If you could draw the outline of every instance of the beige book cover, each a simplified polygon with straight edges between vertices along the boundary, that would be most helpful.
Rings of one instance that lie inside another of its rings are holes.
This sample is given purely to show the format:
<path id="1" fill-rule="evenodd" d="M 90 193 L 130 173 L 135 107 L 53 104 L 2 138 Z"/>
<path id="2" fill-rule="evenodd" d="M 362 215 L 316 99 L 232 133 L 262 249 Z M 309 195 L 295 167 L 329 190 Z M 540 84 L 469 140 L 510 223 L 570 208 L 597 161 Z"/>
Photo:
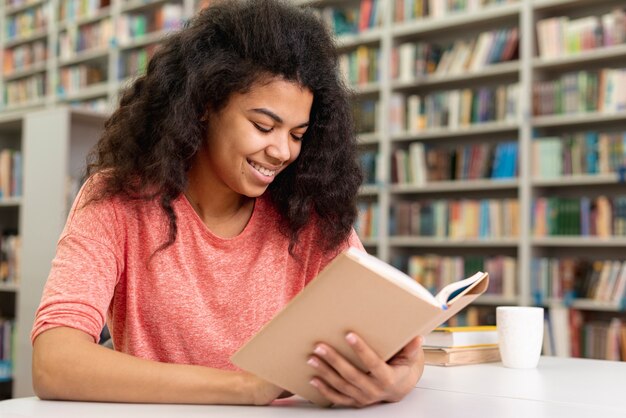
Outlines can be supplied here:
<path id="1" fill-rule="evenodd" d="M 463 348 L 446 348 L 424 347 L 425 363 L 429 365 L 444 366 L 451 366 L 483 363 L 500 361 L 500 356 L 499 349 L 497 345 Z"/>
<path id="2" fill-rule="evenodd" d="M 307 362 L 317 343 L 324 342 L 332 346 L 359 368 L 365 369 L 345 340 L 345 335 L 351 331 L 356 332 L 385 360 L 389 359 L 417 335 L 425 335 L 475 300 L 488 287 L 488 274 L 479 272 L 470 278 L 453 283 L 445 287 L 435 296 L 404 273 L 374 257 L 354 248 L 350 248 L 337 257 L 299 294 L 252 338 L 232 356 L 231 361 L 237 366 L 291 392 L 322 406 L 328 406 L 328 402 L 309 382 L 316 372 Z"/>

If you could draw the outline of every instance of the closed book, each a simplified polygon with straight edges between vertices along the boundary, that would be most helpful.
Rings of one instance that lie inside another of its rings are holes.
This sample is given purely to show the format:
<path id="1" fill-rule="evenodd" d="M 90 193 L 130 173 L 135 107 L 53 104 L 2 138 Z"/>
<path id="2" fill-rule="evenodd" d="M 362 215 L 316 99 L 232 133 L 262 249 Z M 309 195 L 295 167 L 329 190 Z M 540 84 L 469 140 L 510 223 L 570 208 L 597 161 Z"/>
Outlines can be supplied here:
<path id="1" fill-rule="evenodd" d="M 500 355 L 498 345 L 464 348 L 444 348 L 424 347 L 425 362 L 427 365 L 444 366 L 450 366 L 474 364 L 493 362 L 500 361 Z"/>
<path id="2" fill-rule="evenodd" d="M 498 344 L 498 339 L 496 326 L 469 326 L 467 327 L 446 327 L 438 328 L 429 334 L 425 336 L 424 346 L 435 347 L 465 347 Z"/>
<path id="3" fill-rule="evenodd" d="M 479 272 L 467 279 L 447 285 L 435 296 L 407 275 L 388 264 L 360 250 L 351 248 L 338 256 L 308 285 L 254 336 L 230 358 L 233 364 L 270 382 L 317 404 L 326 406 L 330 404 L 309 382 L 317 372 L 307 363 L 317 343 L 324 342 L 333 347 L 349 361 L 363 371 L 368 371 L 344 338 L 351 331 L 361 336 L 384 361 L 388 360 L 414 338 L 428 333 L 468 305 L 487 289 L 489 279 L 488 274 Z"/>

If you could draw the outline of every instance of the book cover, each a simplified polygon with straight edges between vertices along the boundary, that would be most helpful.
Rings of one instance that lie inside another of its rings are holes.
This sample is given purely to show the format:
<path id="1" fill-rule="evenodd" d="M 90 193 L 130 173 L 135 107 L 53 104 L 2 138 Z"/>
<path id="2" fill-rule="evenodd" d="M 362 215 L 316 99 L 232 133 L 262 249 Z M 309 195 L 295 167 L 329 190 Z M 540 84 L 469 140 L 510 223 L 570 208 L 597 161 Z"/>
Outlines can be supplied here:
<path id="1" fill-rule="evenodd" d="M 498 343 L 498 339 L 496 326 L 469 326 L 465 327 L 444 327 L 435 329 L 429 334 L 425 336 L 424 346 L 433 347 L 444 347 L 448 348 L 457 347 L 471 347 L 489 345 L 493 345 Z"/>
<path id="2" fill-rule="evenodd" d="M 452 366 L 495 362 L 500 361 L 500 355 L 498 345 L 490 345 L 490 346 L 463 348 L 444 348 L 424 347 L 425 362 L 427 365 L 442 366 Z"/>
<path id="3" fill-rule="evenodd" d="M 329 344 L 360 369 L 365 368 L 345 340 L 345 335 L 351 331 L 360 335 L 381 358 L 388 360 L 417 335 L 425 335 L 467 306 L 486 290 L 489 281 L 488 274 L 480 272 L 469 278 L 447 286 L 434 296 L 418 283 L 402 272 L 382 261 L 352 247 L 338 256 L 300 293 L 253 337 L 232 356 L 231 361 L 237 366 L 317 404 L 327 406 L 329 402 L 309 382 L 316 371 L 306 363 L 316 344 L 322 342 Z"/>

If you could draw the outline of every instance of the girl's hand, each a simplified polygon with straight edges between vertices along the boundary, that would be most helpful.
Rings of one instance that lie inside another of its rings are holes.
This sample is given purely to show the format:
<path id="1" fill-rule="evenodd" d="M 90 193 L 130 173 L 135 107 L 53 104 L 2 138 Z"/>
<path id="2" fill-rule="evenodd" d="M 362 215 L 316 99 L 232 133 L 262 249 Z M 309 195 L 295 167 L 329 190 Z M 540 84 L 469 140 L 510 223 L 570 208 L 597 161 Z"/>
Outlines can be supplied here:
<path id="1" fill-rule="evenodd" d="M 353 333 L 349 333 L 345 338 L 370 373 L 365 373 L 356 367 L 327 344 L 321 343 L 317 345 L 313 355 L 309 359 L 308 364 L 316 370 L 316 375 L 310 382 L 326 398 L 335 405 L 362 407 L 381 402 L 396 402 L 402 399 L 415 385 L 423 373 L 424 363 L 424 357 L 422 347 L 422 337 L 417 337 L 411 341 L 389 361 L 385 362 L 359 337 Z"/>

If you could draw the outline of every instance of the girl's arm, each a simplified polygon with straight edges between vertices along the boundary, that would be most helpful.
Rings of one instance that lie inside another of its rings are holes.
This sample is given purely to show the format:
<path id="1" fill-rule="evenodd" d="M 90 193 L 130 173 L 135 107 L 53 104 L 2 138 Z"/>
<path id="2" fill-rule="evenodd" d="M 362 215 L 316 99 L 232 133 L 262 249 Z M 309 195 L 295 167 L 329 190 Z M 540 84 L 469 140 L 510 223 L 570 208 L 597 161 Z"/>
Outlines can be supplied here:
<path id="1" fill-rule="evenodd" d="M 247 404 L 264 405 L 270 403 L 282 393 L 281 389 L 250 374 L 216 369 L 200 366 L 163 363 L 139 358 L 94 344 L 92 337 L 81 331 L 66 327 L 57 327 L 44 332 L 34 340 L 33 363 L 33 386 L 36 394 L 42 399 L 121 402 L 215 404 Z"/>

